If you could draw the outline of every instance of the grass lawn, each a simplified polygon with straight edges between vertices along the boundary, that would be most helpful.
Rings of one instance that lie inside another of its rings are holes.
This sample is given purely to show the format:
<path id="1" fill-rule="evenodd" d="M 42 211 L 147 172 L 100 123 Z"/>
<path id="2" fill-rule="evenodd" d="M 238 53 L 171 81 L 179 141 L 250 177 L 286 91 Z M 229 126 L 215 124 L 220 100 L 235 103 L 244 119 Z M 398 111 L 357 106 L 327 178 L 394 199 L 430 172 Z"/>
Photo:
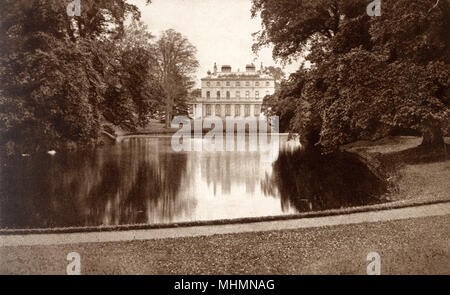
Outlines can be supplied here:
<path id="1" fill-rule="evenodd" d="M 357 142 L 346 146 L 347 149 L 357 152 L 365 152 L 374 156 L 378 159 L 390 170 L 390 174 L 393 182 L 397 184 L 397 188 L 395 192 L 390 195 L 390 199 L 395 201 L 402 200 L 450 200 L 450 149 L 447 149 L 449 153 L 446 157 L 441 155 L 437 157 L 430 152 L 417 148 L 421 142 L 421 138 L 415 137 L 390 137 L 374 142 Z M 450 144 L 450 138 L 445 138 L 447 145 Z"/>
<path id="2" fill-rule="evenodd" d="M 265 232 L 246 233 L 172 239 L 103 243 L 74 244 L 51 246 L 28 246 L 0 248 L 0 274 L 65 274 L 67 264 L 66 257 L 69 252 L 76 251 L 81 255 L 81 274 L 366 274 L 368 252 L 376 251 L 381 255 L 381 274 L 450 274 L 450 215 L 435 217 L 429 217 L 396 221 L 369 223 Z"/>

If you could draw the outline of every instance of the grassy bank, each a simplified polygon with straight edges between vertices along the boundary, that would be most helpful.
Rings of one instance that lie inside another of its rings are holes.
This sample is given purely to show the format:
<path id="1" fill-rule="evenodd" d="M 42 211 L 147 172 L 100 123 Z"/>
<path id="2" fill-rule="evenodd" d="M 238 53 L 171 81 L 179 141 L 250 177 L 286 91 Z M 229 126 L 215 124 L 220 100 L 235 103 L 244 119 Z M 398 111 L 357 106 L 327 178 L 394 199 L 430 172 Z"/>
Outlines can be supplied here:
<path id="1" fill-rule="evenodd" d="M 347 145 L 345 149 L 358 153 L 366 153 L 372 156 L 381 162 L 388 175 L 390 181 L 395 184 L 395 190 L 388 196 L 392 201 L 407 200 L 450 200 L 450 155 L 445 156 L 441 151 L 439 152 L 419 147 L 422 138 L 416 137 L 389 137 L 375 142 L 366 142 L 362 141 Z M 445 138 L 447 145 L 450 144 L 450 138 Z M 449 148 L 446 149 L 450 152 Z"/>

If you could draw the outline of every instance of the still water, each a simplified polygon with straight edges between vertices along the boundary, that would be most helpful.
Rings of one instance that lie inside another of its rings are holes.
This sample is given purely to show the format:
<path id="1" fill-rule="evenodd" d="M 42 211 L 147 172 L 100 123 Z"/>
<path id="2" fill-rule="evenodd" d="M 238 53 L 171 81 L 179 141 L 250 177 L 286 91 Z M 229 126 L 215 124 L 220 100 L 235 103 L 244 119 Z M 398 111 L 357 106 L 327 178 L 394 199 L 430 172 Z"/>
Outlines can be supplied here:
<path id="1" fill-rule="evenodd" d="M 280 150 L 272 161 L 263 158 L 260 149 L 255 151 L 246 147 L 245 151 L 221 152 L 175 152 L 171 147 L 171 137 L 150 137 L 130 138 L 111 146 L 105 146 L 89 152 L 59 153 L 54 156 L 37 155 L 27 158 L 2 160 L 0 179 L 0 228 L 39 228 L 81 226 L 166 223 L 280 215 L 309 211 L 378 203 L 378 196 L 383 193 L 385 188 L 362 164 L 344 154 L 325 158 L 317 154 L 304 154 L 301 150 L 293 151 L 297 145 L 282 135 L 280 139 Z"/>

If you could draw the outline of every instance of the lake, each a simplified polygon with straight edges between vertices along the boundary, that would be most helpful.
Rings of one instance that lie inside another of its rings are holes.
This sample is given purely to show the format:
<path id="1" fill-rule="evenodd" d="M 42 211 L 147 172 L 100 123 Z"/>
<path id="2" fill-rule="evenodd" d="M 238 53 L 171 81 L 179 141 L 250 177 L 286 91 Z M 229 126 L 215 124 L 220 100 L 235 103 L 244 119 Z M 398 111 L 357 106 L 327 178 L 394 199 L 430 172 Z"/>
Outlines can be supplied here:
<path id="1" fill-rule="evenodd" d="M 54 156 L 40 154 L 25 158 L 2 160 L 0 179 L 0 228 L 42 228 L 137 224 L 153 224 L 283 215 L 296 213 L 379 203 L 379 197 L 386 189 L 363 165 L 344 153 L 325 157 L 319 154 L 305 154 L 295 142 L 282 135 L 274 158 L 268 161 L 261 150 L 249 147 L 249 135 L 246 135 L 246 145 L 243 151 L 194 151 L 174 152 L 170 137 L 145 136 L 128 138 L 114 145 L 99 147 L 93 151 L 58 153 Z"/>

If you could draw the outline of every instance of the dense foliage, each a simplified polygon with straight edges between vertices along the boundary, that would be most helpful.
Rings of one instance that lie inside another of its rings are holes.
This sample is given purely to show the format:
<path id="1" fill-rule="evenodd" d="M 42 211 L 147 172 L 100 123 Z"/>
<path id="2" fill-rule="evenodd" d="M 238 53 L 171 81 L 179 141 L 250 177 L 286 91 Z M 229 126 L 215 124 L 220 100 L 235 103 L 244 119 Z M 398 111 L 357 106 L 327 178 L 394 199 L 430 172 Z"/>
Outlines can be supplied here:
<path id="1" fill-rule="evenodd" d="M 292 127 L 291 122 L 295 116 L 297 103 L 299 103 L 299 99 L 303 85 L 301 82 L 304 81 L 306 72 L 304 70 L 300 70 L 296 73 L 291 75 L 287 80 L 283 79 L 276 83 L 275 94 L 264 97 L 263 104 L 263 111 L 268 116 L 279 116 L 279 127 L 281 132 L 288 132 Z"/>
<path id="2" fill-rule="evenodd" d="M 67 14 L 67 5 L 73 1 L 66 0 L 0 0 L 0 146 L 8 153 L 30 153 L 71 146 L 96 144 L 102 131 L 102 125 L 109 122 L 126 129 L 132 130 L 148 123 L 150 117 L 164 106 L 168 98 L 165 91 L 167 85 L 162 83 L 159 57 L 153 37 L 139 20 L 141 15 L 137 8 L 123 0 L 81 0 L 81 15 L 72 17 Z M 188 89 L 188 83 L 183 83 L 184 90 Z M 177 63 L 175 70 L 182 67 Z"/>
<path id="3" fill-rule="evenodd" d="M 449 132 L 450 120 L 450 32 L 450 2 L 446 0 L 406 0 L 382 1 L 382 15 L 378 17 L 367 16 L 366 7 L 370 1 L 352 0 L 319 1 L 267 0 L 253 0 L 253 15 L 261 14 L 263 30 L 256 35 L 257 39 L 254 49 L 270 44 L 274 45 L 273 55 L 287 62 L 304 54 L 311 65 L 310 69 L 301 68 L 297 74 L 293 75 L 273 97 L 266 99 L 266 102 L 277 101 L 281 104 L 278 108 L 288 121 L 283 124 L 290 126 L 290 130 L 299 133 L 303 143 L 309 146 L 317 145 L 332 150 L 343 144 L 362 139 L 377 139 L 398 130 L 414 130 L 423 134 L 423 145 L 439 145 L 443 143 L 443 135 Z"/>
<path id="4" fill-rule="evenodd" d="M 183 35 L 171 29 L 165 31 L 155 45 L 157 65 L 161 83 L 165 96 L 165 116 L 166 127 L 170 127 L 173 115 L 185 112 L 187 108 L 185 99 L 188 94 L 188 89 L 192 88 L 195 84 L 190 75 L 198 66 L 198 62 L 195 57 L 196 49 Z"/>

